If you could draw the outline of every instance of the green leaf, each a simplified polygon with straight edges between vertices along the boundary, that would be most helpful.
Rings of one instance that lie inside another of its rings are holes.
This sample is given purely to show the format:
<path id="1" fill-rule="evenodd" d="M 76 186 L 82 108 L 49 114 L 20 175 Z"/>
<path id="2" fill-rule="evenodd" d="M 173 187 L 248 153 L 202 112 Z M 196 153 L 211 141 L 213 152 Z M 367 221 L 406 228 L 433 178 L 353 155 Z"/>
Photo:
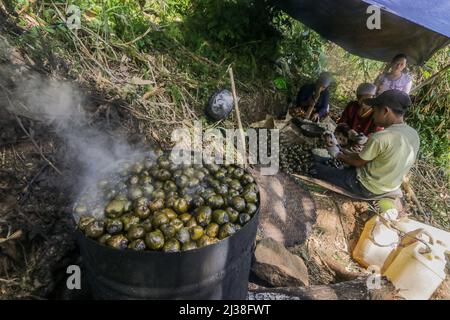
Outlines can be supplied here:
<path id="1" fill-rule="evenodd" d="M 422 73 L 422 75 L 424 78 L 425 79 L 429 78 L 431 75 L 431 73 L 429 71 L 425 70 L 423 70 Z"/>
<path id="2" fill-rule="evenodd" d="M 275 80 L 274 78 L 274 83 L 276 88 L 279 90 L 287 90 L 287 84 L 285 78 L 276 78 Z"/>

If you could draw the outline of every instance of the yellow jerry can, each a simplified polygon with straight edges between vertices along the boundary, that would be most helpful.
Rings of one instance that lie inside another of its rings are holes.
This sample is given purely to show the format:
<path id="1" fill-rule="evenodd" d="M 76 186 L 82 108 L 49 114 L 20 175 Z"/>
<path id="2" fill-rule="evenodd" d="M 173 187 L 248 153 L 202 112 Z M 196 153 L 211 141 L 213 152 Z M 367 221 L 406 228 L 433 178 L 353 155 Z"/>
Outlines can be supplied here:
<path id="1" fill-rule="evenodd" d="M 445 248 L 434 241 L 426 231 L 420 229 L 410 233 L 411 237 L 404 237 L 400 245 L 388 258 L 385 265 L 382 270 L 382 274 L 388 278 L 393 284 L 398 291 L 399 295 L 408 300 L 426 300 L 430 298 L 434 292 L 446 278 L 445 269 L 446 262 L 445 255 Z M 424 235 L 428 235 L 428 241 L 424 241 Z M 414 240 L 414 238 L 419 238 L 423 241 Z"/>
<path id="2" fill-rule="evenodd" d="M 396 219 L 398 213 L 394 208 L 384 213 L 382 218 L 376 215 L 367 221 L 357 244 L 352 253 L 353 258 L 361 265 L 366 268 L 370 266 L 376 266 L 381 269 L 390 253 L 396 248 L 400 240 L 397 231 L 391 228 L 387 222 L 388 221 Z"/>

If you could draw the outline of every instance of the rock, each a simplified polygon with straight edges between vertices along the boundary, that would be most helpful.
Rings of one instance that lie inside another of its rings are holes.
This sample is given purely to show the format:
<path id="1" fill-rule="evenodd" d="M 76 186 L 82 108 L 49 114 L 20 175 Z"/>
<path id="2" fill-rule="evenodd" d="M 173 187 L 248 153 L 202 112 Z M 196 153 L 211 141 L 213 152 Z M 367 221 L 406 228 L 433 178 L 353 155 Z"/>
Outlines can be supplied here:
<path id="1" fill-rule="evenodd" d="M 259 234 L 266 238 L 271 238 L 281 243 L 288 248 L 303 244 L 312 231 L 312 227 L 316 221 L 315 207 L 310 192 L 304 189 L 291 177 L 283 172 L 279 172 L 275 175 L 262 176 L 259 169 L 253 169 L 252 171 L 260 189 L 261 204 L 260 209 L 260 213 Z"/>
<path id="2" fill-rule="evenodd" d="M 310 281 L 317 284 L 327 284 L 334 283 L 345 280 L 352 280 L 358 275 L 363 275 L 362 270 L 351 258 L 350 254 L 359 237 L 359 232 L 364 226 L 365 221 L 360 219 L 361 214 L 356 214 L 359 210 L 363 210 L 362 204 L 356 211 L 356 206 L 351 205 L 348 199 L 337 195 L 324 197 L 323 194 L 316 192 L 311 192 L 316 207 L 317 221 L 314 227 L 314 231 L 307 241 L 305 256 L 309 257 L 308 264 L 309 269 L 315 271 L 311 274 Z"/>
<path id="3" fill-rule="evenodd" d="M 380 288 L 376 289 L 369 289 L 367 285 L 367 277 L 361 277 L 351 281 L 347 281 L 328 285 L 314 285 L 306 287 L 265 288 L 249 289 L 247 300 L 398 300 L 397 293 L 393 285 L 386 279 L 382 277 L 380 284 Z"/>
<path id="4" fill-rule="evenodd" d="M 280 243 L 270 238 L 265 238 L 257 244 L 254 255 L 254 261 L 252 267 L 252 271 L 260 278 L 277 287 L 298 286 L 309 286 L 308 271 L 302 259 L 298 256 L 292 254 Z"/>

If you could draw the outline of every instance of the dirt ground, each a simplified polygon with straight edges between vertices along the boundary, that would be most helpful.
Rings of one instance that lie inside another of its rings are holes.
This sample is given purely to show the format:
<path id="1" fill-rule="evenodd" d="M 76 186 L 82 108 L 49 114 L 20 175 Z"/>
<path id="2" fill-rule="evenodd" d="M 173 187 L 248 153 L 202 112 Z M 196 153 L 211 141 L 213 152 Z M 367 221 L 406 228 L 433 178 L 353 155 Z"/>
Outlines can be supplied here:
<path id="1" fill-rule="evenodd" d="M 330 284 L 353 280 L 361 276 L 368 275 L 368 271 L 361 267 L 352 259 L 351 254 L 357 243 L 366 221 L 373 216 L 368 203 L 363 201 L 353 201 L 352 199 L 334 194 L 330 191 L 323 192 L 311 192 L 316 208 L 317 219 L 310 237 L 306 241 L 303 245 L 291 248 L 291 252 L 298 254 L 304 259 L 309 271 L 312 284 Z M 430 299 L 447 300 L 450 298 L 448 268 L 446 279 Z M 401 214 L 408 214 L 408 205 L 406 204 L 401 210 Z M 401 299 L 397 296 L 393 296 L 392 299 Z"/>
<path id="2" fill-rule="evenodd" d="M 0 253 L 0 287 L 2 298 L 23 298 L 44 297 L 51 293 L 56 283 L 60 280 L 56 276 L 67 264 L 72 262 L 72 254 L 75 249 L 71 231 L 72 225 L 69 206 L 71 199 L 67 196 L 68 192 L 67 183 L 69 178 L 63 178 L 42 158 L 43 154 L 50 161 L 64 170 L 57 161 L 58 153 L 58 143 L 54 137 L 36 135 L 35 140 L 39 141 L 40 152 L 17 126 L 17 120 L 1 110 L 2 127 L 11 128 L 11 136 L 2 135 L 1 149 L 0 190 Z M 25 120 L 24 124 L 30 130 L 34 126 Z M 35 126 L 34 132 L 39 133 L 40 129 Z"/>

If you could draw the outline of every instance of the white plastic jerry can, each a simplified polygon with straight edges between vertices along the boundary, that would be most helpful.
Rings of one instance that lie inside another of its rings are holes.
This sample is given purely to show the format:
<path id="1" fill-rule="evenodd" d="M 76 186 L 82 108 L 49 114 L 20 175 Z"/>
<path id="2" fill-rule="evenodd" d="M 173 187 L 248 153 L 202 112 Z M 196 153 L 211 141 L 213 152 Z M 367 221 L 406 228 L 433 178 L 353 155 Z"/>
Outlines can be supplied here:
<path id="1" fill-rule="evenodd" d="M 366 268 L 370 266 L 376 266 L 381 269 L 383 266 L 385 261 L 391 252 L 396 249 L 399 241 L 399 236 L 397 232 L 384 223 L 380 217 L 375 216 L 366 222 L 365 226 L 356 246 L 355 247 L 352 254 L 353 258 L 361 265 Z M 388 220 L 392 220 L 397 218 L 397 211 L 394 209 L 382 214 Z"/>
<path id="2" fill-rule="evenodd" d="M 395 224 L 397 228 L 404 232 L 410 232 L 417 229 L 422 229 L 431 235 L 436 242 L 438 244 L 445 248 L 446 253 L 450 253 L 450 232 L 445 231 L 417 221 L 407 217 L 398 219 Z"/>
<path id="3" fill-rule="evenodd" d="M 399 295 L 408 300 L 426 300 L 430 298 L 434 292 L 446 278 L 445 269 L 446 262 L 444 248 L 438 244 L 431 245 L 427 245 L 419 241 L 414 241 L 413 243 L 397 250 L 398 252 L 383 274 L 391 281 L 397 290 Z"/>

